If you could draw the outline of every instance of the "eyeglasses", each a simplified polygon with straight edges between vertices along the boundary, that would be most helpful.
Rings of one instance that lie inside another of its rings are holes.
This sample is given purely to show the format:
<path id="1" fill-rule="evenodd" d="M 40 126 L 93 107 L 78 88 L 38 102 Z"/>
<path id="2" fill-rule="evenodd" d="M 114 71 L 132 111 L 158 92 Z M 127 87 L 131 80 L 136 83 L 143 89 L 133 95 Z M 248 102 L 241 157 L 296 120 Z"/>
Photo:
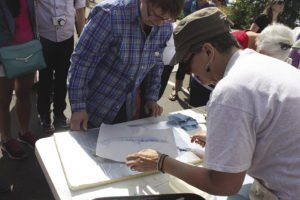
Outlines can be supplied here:
<path id="1" fill-rule="evenodd" d="M 287 50 L 292 48 L 292 45 L 280 42 L 279 44 L 282 51 L 283 50 Z"/>
<path id="2" fill-rule="evenodd" d="M 184 67 L 185 71 L 184 69 L 185 73 L 189 74 L 191 73 L 191 69 L 190 64 L 191 66 L 191 61 L 192 61 L 195 55 L 195 53 L 192 53 L 186 57 L 183 61 L 182 63 Z"/>
<path id="3" fill-rule="evenodd" d="M 157 13 L 157 11 L 154 6 L 150 4 L 148 7 L 148 15 L 155 19 L 155 20 L 162 21 L 167 23 L 171 23 L 176 21 L 170 17 L 165 17 L 160 14 Z"/>
<path id="4" fill-rule="evenodd" d="M 204 44 L 200 44 L 192 46 L 188 52 L 189 52 L 184 58 L 182 62 L 184 64 L 185 72 L 189 74 L 190 72 L 191 74 L 191 71 L 190 66 L 193 59 L 195 55 L 201 52 L 203 45 Z"/>

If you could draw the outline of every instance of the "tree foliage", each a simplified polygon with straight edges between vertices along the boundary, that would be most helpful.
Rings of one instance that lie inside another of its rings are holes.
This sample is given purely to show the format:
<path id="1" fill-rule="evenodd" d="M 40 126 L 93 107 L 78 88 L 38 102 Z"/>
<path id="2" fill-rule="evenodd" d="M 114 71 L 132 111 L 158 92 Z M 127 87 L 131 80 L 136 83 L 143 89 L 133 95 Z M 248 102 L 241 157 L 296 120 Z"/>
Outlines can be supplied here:
<path id="1" fill-rule="evenodd" d="M 236 1 L 226 12 L 231 20 L 233 21 L 235 25 L 234 28 L 239 29 L 249 29 L 249 28 L 257 15 L 258 16 L 261 12 L 262 13 L 268 0 L 236 0 Z M 282 14 L 284 24 L 290 26 L 288 27 L 294 28 L 296 24 L 295 25 L 295 20 L 300 19 L 300 1 L 298 0 L 285 0 L 285 9 L 283 15 Z"/>

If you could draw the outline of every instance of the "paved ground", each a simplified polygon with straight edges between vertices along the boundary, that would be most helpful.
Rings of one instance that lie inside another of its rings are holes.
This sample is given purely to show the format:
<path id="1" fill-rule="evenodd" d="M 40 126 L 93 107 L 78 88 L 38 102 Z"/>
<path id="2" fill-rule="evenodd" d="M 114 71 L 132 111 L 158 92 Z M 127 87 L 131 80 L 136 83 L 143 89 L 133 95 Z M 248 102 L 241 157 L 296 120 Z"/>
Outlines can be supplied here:
<path id="1" fill-rule="evenodd" d="M 13 189 L 11 193 L 4 194 L 0 194 L 0 200 L 50 200 L 54 199 L 54 198 L 48 184 L 36 158 L 33 150 L 26 146 L 24 148 L 28 155 L 28 158 L 24 160 L 13 160 L 9 159 L 6 155 L 2 155 L 0 150 L 0 177 L 6 180 L 11 183 Z M 174 83 L 175 77 L 175 71 L 171 75 L 169 83 L 162 98 L 160 99 L 159 104 L 164 107 L 164 113 L 168 113 L 174 111 L 190 108 L 187 102 L 189 97 L 188 93 L 186 89 L 179 93 L 179 97 L 178 101 L 172 102 L 168 100 L 168 97 L 171 92 L 171 89 Z M 32 107 L 31 122 L 30 127 L 32 131 L 37 137 L 42 138 L 52 136 L 43 132 L 38 123 L 37 113 L 35 104 L 36 102 L 36 95 L 34 91 L 32 91 Z M 11 105 L 11 124 L 13 136 L 17 138 L 18 128 L 18 124 L 16 119 L 15 110 L 15 98 L 14 96 Z M 68 106 L 65 113 L 69 118 L 70 114 L 70 108 L 68 104 Z M 184 83 L 185 89 L 187 86 L 189 78 L 187 76 Z M 93 3 L 89 6 L 93 6 Z"/>

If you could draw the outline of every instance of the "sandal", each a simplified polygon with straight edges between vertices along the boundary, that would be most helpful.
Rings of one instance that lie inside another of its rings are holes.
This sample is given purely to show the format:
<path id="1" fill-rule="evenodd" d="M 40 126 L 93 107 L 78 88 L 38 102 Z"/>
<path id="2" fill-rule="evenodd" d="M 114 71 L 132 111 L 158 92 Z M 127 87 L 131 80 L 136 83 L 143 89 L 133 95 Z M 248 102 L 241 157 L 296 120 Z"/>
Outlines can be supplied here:
<path id="1" fill-rule="evenodd" d="M 168 99 L 171 101 L 176 101 L 178 98 L 178 94 L 175 93 L 175 91 L 171 91 L 173 92 L 169 95 Z"/>

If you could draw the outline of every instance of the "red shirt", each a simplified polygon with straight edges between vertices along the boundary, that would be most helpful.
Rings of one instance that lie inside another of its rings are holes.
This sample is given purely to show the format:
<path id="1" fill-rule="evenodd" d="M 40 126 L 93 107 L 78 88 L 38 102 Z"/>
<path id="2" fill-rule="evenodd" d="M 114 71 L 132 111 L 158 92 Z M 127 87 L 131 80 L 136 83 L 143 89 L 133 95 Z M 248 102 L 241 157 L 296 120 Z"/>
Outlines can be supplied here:
<path id="1" fill-rule="evenodd" d="M 245 33 L 249 31 L 247 30 L 239 30 L 237 31 L 231 32 L 231 33 L 242 47 L 245 49 L 246 48 L 248 48 L 248 43 L 249 39 L 247 34 Z"/>
<path id="2" fill-rule="evenodd" d="M 15 20 L 16 25 L 16 29 L 15 34 L 13 38 L 13 44 L 18 44 L 27 42 L 33 39 L 33 36 L 32 25 L 31 25 L 28 13 L 27 4 L 27 0 L 20 0 L 21 6 L 21 10 L 20 14 L 16 17 L 16 22 Z"/>

